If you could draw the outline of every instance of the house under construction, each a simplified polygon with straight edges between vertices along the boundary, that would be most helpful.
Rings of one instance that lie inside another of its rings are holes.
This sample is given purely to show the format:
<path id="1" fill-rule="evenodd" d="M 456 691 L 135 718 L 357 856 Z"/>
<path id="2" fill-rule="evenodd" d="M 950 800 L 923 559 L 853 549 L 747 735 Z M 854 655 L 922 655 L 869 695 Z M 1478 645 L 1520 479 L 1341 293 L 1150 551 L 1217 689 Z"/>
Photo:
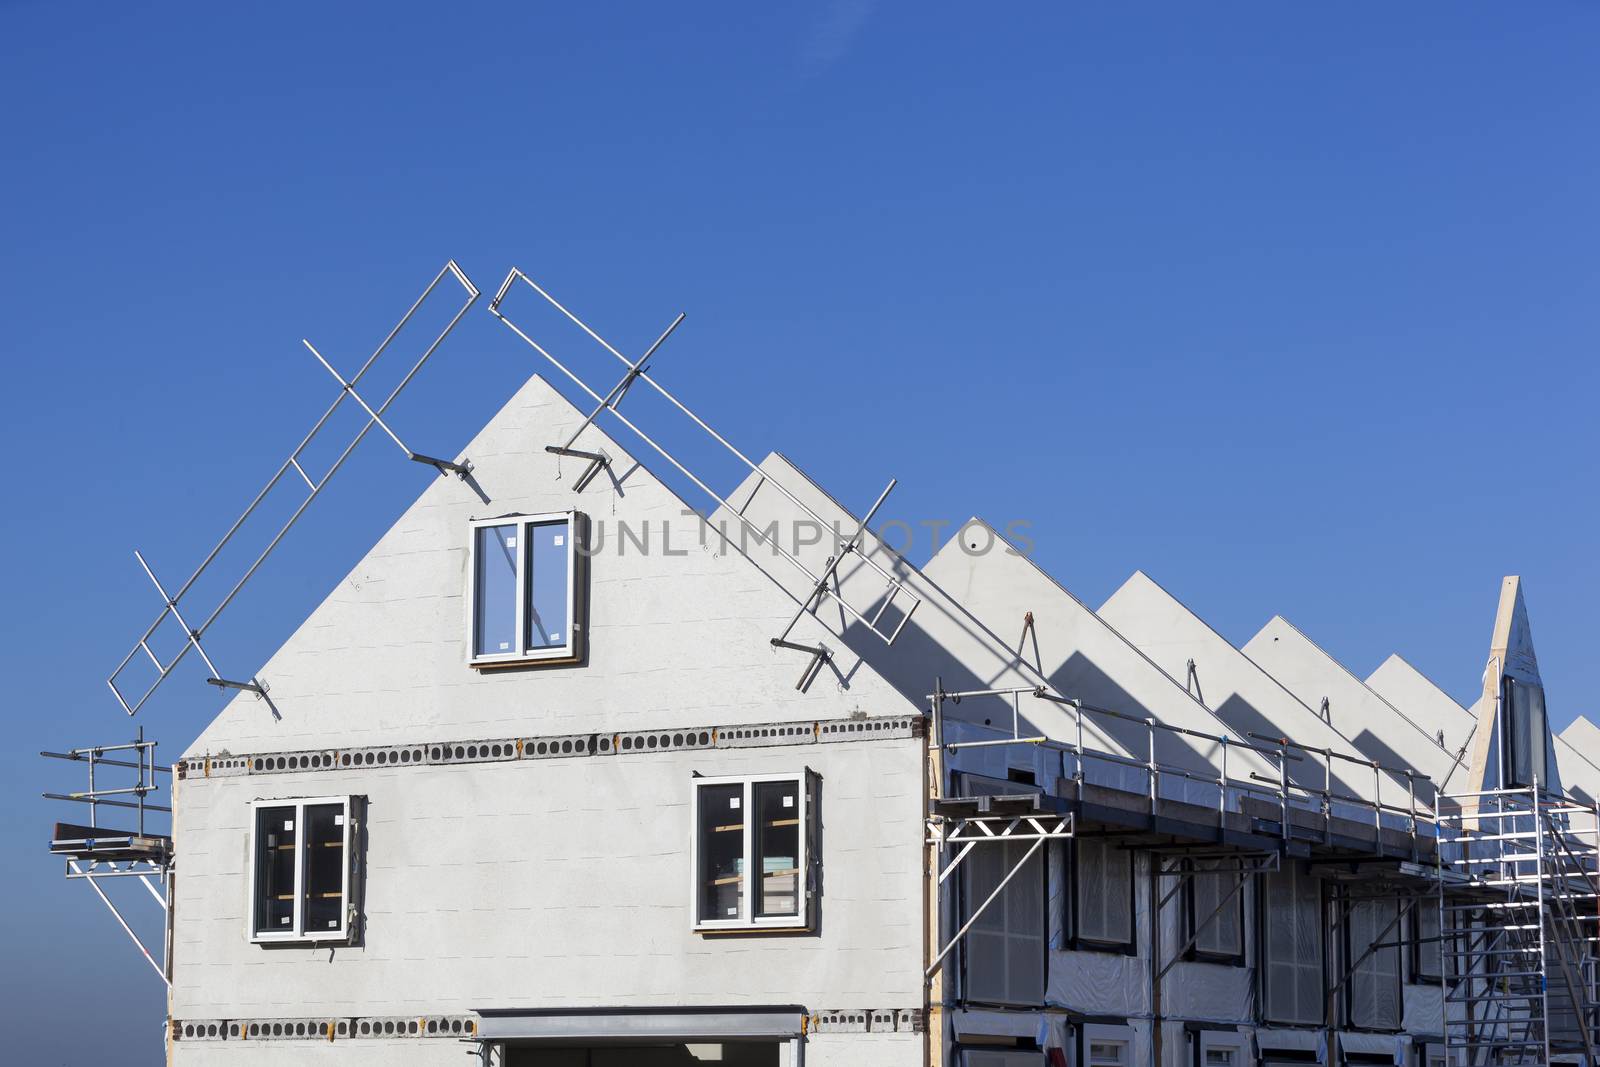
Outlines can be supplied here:
<path id="1" fill-rule="evenodd" d="M 1362 680 L 1280 616 L 1238 648 L 1149 576 L 1137 573 L 1098 609 L 1082 603 L 990 525 L 973 518 L 919 570 L 872 530 L 889 489 L 867 510 L 849 511 L 780 454 L 754 462 L 651 374 L 681 316 L 645 354 L 630 359 L 519 270 L 486 303 L 538 370 L 464 448 L 445 459 L 411 450 L 389 408 L 481 295 L 451 262 L 357 373 L 347 378 L 310 345 L 337 384 L 326 414 L 186 582 L 149 575 L 160 609 L 109 680 L 123 711 L 141 714 L 186 660 L 233 698 L 170 767 L 147 739 L 48 753 L 89 773 L 50 848 L 126 930 L 168 990 L 167 1057 L 172 1064 L 450 1064 L 743 1067 L 1250 1067 L 1261 1064 L 1599 1064 L 1600 732 L 1585 720 L 1552 735 L 1520 582 L 1503 582 L 1477 702 L 1465 709 L 1397 655 Z M 365 436 L 439 475 L 283 645 L 251 674 L 214 662 L 205 638 L 282 537 Z M 738 485 L 710 485 L 622 401 L 644 389 L 741 466 Z M 521 299 L 557 312 L 619 361 L 617 382 L 589 383 L 513 309 Z M 196 600 L 228 548 L 284 492 L 304 499 L 217 601 Z M 360 413 L 361 432 L 320 472 L 305 457 L 338 409 Z M 393 393 L 370 396 L 363 376 L 410 344 L 411 360 Z M 460 300 L 443 330 L 419 343 L 405 329 L 420 305 Z M 139 937 L 127 913 L 154 900 L 163 915 L 163 944 Z M 181 634 L 178 652 L 157 652 L 161 632 Z"/>

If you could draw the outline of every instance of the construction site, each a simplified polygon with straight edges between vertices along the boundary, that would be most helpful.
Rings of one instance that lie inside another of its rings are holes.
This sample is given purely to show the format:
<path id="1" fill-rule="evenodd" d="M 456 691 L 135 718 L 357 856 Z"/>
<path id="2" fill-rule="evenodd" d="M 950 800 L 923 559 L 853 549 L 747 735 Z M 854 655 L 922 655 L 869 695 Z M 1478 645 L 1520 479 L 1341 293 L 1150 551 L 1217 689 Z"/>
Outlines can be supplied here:
<path id="1" fill-rule="evenodd" d="M 993 525 L 973 517 L 917 568 L 879 530 L 896 483 L 851 510 L 777 451 L 756 460 L 668 385 L 678 315 L 643 353 L 625 354 L 553 288 L 515 268 L 487 295 L 451 260 L 353 373 L 305 345 L 328 379 L 328 409 L 186 575 L 160 575 L 140 556 L 154 619 L 109 671 L 106 735 L 44 756 L 60 765 L 49 851 L 85 907 L 105 908 L 166 991 L 165 1054 L 171 1065 L 290 1063 L 628 1067 L 1207 1067 L 1600 1064 L 1600 732 L 1585 719 L 1552 732 L 1522 582 L 1483 590 L 1482 690 L 1467 708 L 1395 653 L 1362 679 L 1279 615 L 1238 647 L 1143 571 L 1097 607 L 1083 603 Z M 221 662 L 207 638 L 249 599 L 252 577 L 360 445 L 430 468 L 437 476 L 282 646 L 255 664 Z M 487 312 L 529 361 L 526 382 L 462 448 L 421 440 L 390 409 L 429 360 L 448 360 L 456 324 Z M 202 680 L 229 700 L 197 738 L 159 738 L 161 694 Z M 668 446 L 636 404 L 646 394 L 741 472 L 723 485 Z M 594 381 L 530 322 L 535 308 L 576 328 L 616 372 Z M 245 537 L 265 546 L 228 574 L 217 569 Z M 130 911 L 154 908 L 162 937 L 140 935 Z M 329 442 L 335 415 L 355 412 L 358 433 Z M 398 370 L 393 391 L 367 386 L 377 365 Z M 443 325 L 418 337 L 415 316 L 426 306 Z"/>

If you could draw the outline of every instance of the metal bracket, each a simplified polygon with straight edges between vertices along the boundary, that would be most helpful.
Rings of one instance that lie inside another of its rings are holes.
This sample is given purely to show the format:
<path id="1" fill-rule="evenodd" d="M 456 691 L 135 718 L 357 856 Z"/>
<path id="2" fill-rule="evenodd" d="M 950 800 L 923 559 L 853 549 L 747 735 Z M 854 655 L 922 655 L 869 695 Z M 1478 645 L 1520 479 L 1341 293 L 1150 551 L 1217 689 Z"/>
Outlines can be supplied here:
<path id="1" fill-rule="evenodd" d="M 941 967 L 943 962 L 1012 880 L 1042 848 L 1048 840 L 1070 838 L 1073 833 L 1073 816 L 1068 814 L 1044 816 L 1005 816 L 958 818 L 952 832 L 944 833 L 943 818 L 929 819 L 929 844 L 965 842 L 960 852 L 939 874 L 941 884 L 957 869 L 972 849 L 980 844 L 1032 841 L 1030 848 L 1004 876 L 985 900 L 977 907 L 925 970 L 925 979 L 930 979 Z M 994 823 L 1005 823 L 998 834 L 990 828 Z M 976 834 L 970 834 L 969 828 L 976 827 Z"/>
<path id="2" fill-rule="evenodd" d="M 820 671 L 823 665 L 830 661 L 832 657 L 829 649 L 825 645 L 810 646 L 773 637 L 770 642 L 774 646 L 809 653 L 812 657 L 804 669 L 795 687 L 797 691 L 805 691 Z"/>

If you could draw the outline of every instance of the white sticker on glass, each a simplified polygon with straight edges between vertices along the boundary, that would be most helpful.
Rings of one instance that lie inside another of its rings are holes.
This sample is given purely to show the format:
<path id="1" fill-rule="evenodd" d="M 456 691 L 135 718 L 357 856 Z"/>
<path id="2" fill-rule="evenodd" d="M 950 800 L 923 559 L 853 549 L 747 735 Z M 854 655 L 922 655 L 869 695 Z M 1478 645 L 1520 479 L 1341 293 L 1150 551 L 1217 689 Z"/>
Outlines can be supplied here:
<path id="1" fill-rule="evenodd" d="M 334 815 L 334 825 L 339 826 L 344 825 L 345 818 L 342 813 Z"/>
<path id="2" fill-rule="evenodd" d="M 286 831 L 292 831 L 294 828 L 293 820 L 286 820 L 283 825 L 283 829 Z"/>
<path id="3" fill-rule="evenodd" d="M 552 631 L 549 636 L 551 641 L 558 642 L 562 640 L 561 635 L 559 631 Z"/>
<path id="4" fill-rule="evenodd" d="M 792 808 L 794 805 L 794 797 L 791 795 L 785 795 L 782 799 L 782 806 L 786 808 Z"/>
<path id="5" fill-rule="evenodd" d="M 738 911 L 737 907 L 729 907 L 726 911 L 727 916 L 732 917 L 738 917 Z"/>
<path id="6" fill-rule="evenodd" d="M 741 805 L 741 798 L 734 795 L 729 801 L 730 809 L 739 809 Z"/>
<path id="7" fill-rule="evenodd" d="M 558 534 L 553 537 L 553 546 L 560 547 L 564 545 L 564 536 Z"/>
<path id="8" fill-rule="evenodd" d="M 508 548 L 515 548 L 517 544 L 517 538 L 513 536 L 507 538 L 504 545 Z"/>
<path id="9" fill-rule="evenodd" d="M 499 642 L 499 649 L 503 651 L 505 650 L 509 650 L 510 646 L 510 642 Z"/>

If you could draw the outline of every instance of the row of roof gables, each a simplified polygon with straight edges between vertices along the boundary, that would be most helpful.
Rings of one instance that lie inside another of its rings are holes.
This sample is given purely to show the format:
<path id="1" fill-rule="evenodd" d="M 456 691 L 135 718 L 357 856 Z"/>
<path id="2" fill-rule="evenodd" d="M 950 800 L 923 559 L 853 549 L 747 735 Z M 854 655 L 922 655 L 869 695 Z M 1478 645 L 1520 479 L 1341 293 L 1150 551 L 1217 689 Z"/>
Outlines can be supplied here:
<path id="1" fill-rule="evenodd" d="M 1396 655 L 1364 681 L 1354 675 L 1279 616 L 1238 649 L 1141 571 L 1094 611 L 979 519 L 972 519 L 919 570 L 870 532 L 833 573 L 836 598 L 816 601 L 806 625 L 819 624 L 917 707 L 937 685 L 944 690 L 1041 690 L 1172 728 L 1155 734 L 1155 759 L 1202 776 L 1217 775 L 1218 734 L 1243 742 L 1230 753 L 1229 779 L 1277 782 L 1279 769 L 1248 744 L 1277 737 L 1342 758 L 1293 760 L 1287 774 L 1298 786 L 1329 789 L 1402 808 L 1411 787 L 1403 776 L 1373 770 L 1371 762 L 1414 771 L 1451 793 L 1483 788 L 1482 752 L 1469 752 L 1486 709 L 1467 710 Z M 1063 741 L 1080 741 L 1085 747 L 1141 760 L 1147 756 L 1151 733 L 1132 721 L 1092 716 L 1084 722 L 1060 704 L 995 696 L 970 700 L 952 714 L 971 723 L 1011 725 L 1014 715 L 1030 731 Z M 741 519 L 761 528 L 819 516 L 846 532 L 859 520 L 785 457 L 772 453 L 726 499 Z M 468 446 L 478 456 L 484 439 L 514 427 L 519 446 L 538 451 L 527 430 L 531 410 L 545 421 L 580 424 L 581 445 L 610 455 L 615 469 L 639 468 L 626 450 L 536 374 Z M 1581 719 L 1553 743 L 1564 779 L 1600 797 L 1600 732 Z M 843 605 L 879 603 L 885 571 L 896 576 L 918 609 L 900 628 L 890 603 L 885 628 L 901 630 L 892 647 Z M 804 571 L 743 542 L 741 553 L 796 602 L 809 602 L 815 591 Z M 1496 639 L 1504 657 L 1507 630 L 1532 649 L 1517 579 L 1507 579 Z M 826 539 L 786 546 L 814 574 L 828 573 L 839 544 Z M 460 488 L 442 478 L 411 509 L 437 508 L 441 495 Z M 735 518 L 723 509 L 712 516 L 713 524 Z M 608 492 L 604 479 L 585 492 Z M 210 747 L 204 734 L 190 753 Z M 582 508 L 584 490 L 572 502 Z"/>
<path id="2" fill-rule="evenodd" d="M 951 691 L 1043 686 L 1084 704 L 1205 734 L 1228 735 L 1248 745 L 1280 739 L 1343 758 L 1292 761 L 1287 772 L 1294 784 L 1404 809 L 1412 787 L 1402 775 L 1371 767 L 1408 768 L 1429 779 L 1417 784 L 1418 796 L 1429 804 L 1434 791 L 1466 793 L 1499 785 L 1472 743 L 1494 714 L 1494 701 L 1469 711 L 1396 653 L 1365 679 L 1359 678 L 1279 615 L 1239 649 L 1147 575 L 1138 571 L 1097 610 L 1089 608 L 981 519 L 973 518 L 919 570 L 872 536 L 860 550 L 895 572 L 923 601 L 896 654 L 869 657 L 907 694 L 927 694 L 938 683 Z M 841 528 L 852 529 L 855 518 L 790 461 L 775 453 L 729 499 L 757 526 L 796 519 L 787 497 L 798 496 L 821 515 L 834 511 Z M 1010 727 L 1016 715 L 1021 731 L 1070 742 L 1076 726 L 1069 708 L 998 694 L 951 712 L 966 721 Z M 1581 718 L 1564 735 L 1549 738 L 1560 778 L 1546 784 L 1558 791 L 1564 784 L 1583 800 L 1600 797 L 1600 731 Z M 1158 759 L 1215 776 L 1220 746 L 1179 733 L 1160 733 Z M 1149 734 L 1135 725 L 1095 717 L 1085 744 L 1138 760 L 1146 758 Z M 1277 782 L 1277 770 L 1248 750 L 1232 750 L 1229 778 Z M 1501 619 L 1517 618 L 1529 662 L 1534 660 L 1518 578 L 1505 579 Z M 756 563 L 798 599 L 809 592 L 755 556 Z M 860 652 L 872 652 L 840 618 L 836 632 Z M 848 598 L 860 571 L 839 570 L 839 590 Z M 818 567 L 838 546 L 824 542 L 809 549 Z M 1494 645 L 1505 657 L 1506 627 L 1498 623 Z M 875 586 L 862 580 L 861 595 L 871 598 Z M 768 480 L 783 486 L 787 493 L 765 491 Z"/>

